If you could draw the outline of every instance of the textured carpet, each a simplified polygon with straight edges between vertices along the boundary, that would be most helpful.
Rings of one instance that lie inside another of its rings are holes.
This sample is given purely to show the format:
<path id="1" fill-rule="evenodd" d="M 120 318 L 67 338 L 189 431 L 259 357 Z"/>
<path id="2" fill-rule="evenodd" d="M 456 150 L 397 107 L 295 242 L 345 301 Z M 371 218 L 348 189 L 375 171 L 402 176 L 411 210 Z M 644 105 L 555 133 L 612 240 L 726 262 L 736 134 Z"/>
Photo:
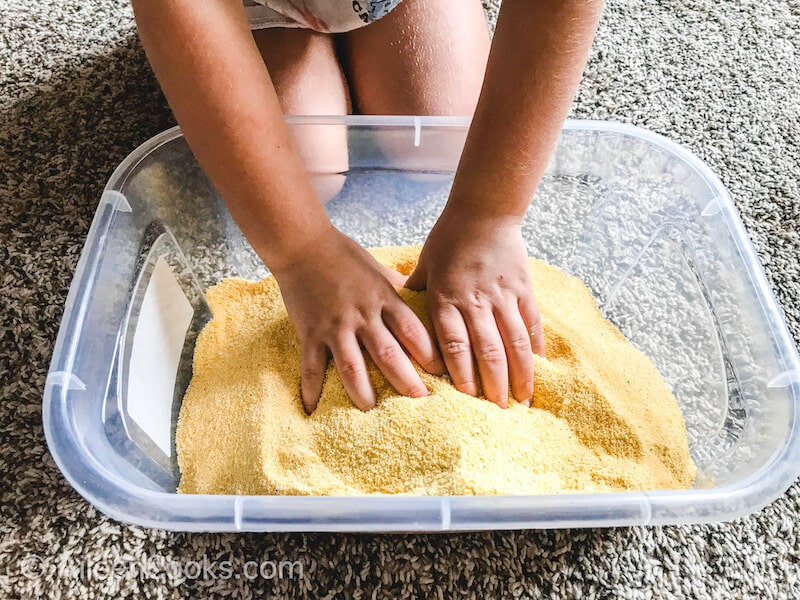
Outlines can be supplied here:
<path id="1" fill-rule="evenodd" d="M 175 534 L 122 525 L 105 518 L 78 496 L 63 479 L 46 450 L 41 421 L 41 401 L 45 377 L 68 287 L 103 185 L 115 166 L 137 145 L 173 123 L 138 45 L 127 3 L 113 0 L 66 0 L 56 3 L 4 0 L 0 14 L 0 394 L 0 596 L 69 598 L 136 597 L 451 597 L 455 596 L 649 598 L 800 598 L 800 486 L 760 512 L 728 524 L 607 530 L 531 531 L 449 535 L 243 535 Z M 800 4 L 795 0 L 609 0 L 573 116 L 627 121 L 668 135 L 707 161 L 731 191 L 797 341 L 800 337 L 800 100 Z M 299 561 L 292 574 L 279 561 Z"/>

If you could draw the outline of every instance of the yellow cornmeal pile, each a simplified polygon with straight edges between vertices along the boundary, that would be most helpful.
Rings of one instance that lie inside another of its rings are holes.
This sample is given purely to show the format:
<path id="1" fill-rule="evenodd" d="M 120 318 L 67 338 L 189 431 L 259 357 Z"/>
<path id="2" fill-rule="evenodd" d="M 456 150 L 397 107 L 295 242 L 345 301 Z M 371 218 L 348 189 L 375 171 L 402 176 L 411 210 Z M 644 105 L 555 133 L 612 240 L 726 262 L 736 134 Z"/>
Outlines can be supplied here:
<path id="1" fill-rule="evenodd" d="M 486 400 L 459 393 L 446 379 L 422 374 L 431 396 L 415 399 L 397 395 L 371 363 L 371 374 L 378 400 L 376 408 L 364 413 L 353 407 L 333 366 L 329 366 L 318 409 L 309 417 L 304 413 L 299 395 L 300 347 L 273 278 L 256 283 L 229 278 L 208 291 L 214 318 L 198 337 L 194 360 L 194 376 L 184 398 L 177 431 L 178 458 L 182 474 L 179 493 L 318 495 L 388 494 L 448 495 L 565 493 L 689 488 L 697 471 L 689 455 L 684 424 L 674 397 L 651 361 L 627 342 L 615 326 L 603 319 L 588 289 L 578 280 L 538 260 L 531 260 L 531 273 L 545 328 L 547 358 L 534 357 L 536 379 L 532 409 L 512 401 L 505 411 Z M 375 249 L 378 260 L 407 274 L 414 268 L 419 247 Z M 405 301 L 429 324 L 422 293 L 399 290 Z"/>

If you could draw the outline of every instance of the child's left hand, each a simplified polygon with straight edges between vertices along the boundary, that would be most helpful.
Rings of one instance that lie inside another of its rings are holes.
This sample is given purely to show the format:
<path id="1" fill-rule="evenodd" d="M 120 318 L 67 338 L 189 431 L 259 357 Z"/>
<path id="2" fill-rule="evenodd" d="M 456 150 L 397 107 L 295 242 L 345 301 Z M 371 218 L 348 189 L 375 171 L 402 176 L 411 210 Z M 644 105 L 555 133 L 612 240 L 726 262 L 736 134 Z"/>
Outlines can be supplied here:
<path id="1" fill-rule="evenodd" d="M 514 398 L 529 406 L 533 391 L 533 367 L 532 352 L 544 354 L 544 335 L 531 281 L 526 247 L 522 237 L 519 218 L 483 217 L 470 220 L 465 214 L 444 214 L 434 227 L 423 248 L 418 265 L 406 283 L 407 288 L 418 290 L 427 289 L 427 300 L 438 343 L 453 383 L 461 392 L 478 395 L 473 358 L 474 353 L 485 398 L 504 408 L 508 405 L 509 378 Z"/>

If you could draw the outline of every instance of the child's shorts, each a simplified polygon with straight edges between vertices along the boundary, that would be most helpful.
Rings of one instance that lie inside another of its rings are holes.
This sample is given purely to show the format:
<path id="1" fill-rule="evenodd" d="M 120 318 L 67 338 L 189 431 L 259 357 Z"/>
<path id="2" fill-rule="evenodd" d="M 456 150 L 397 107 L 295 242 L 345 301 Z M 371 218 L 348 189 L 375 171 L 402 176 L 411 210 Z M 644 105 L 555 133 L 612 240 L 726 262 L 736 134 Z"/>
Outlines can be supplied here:
<path id="1" fill-rule="evenodd" d="M 306 28 L 321 32 L 336 33 L 352 30 L 380 19 L 397 6 L 401 0 L 244 0 L 245 9 L 252 29 L 259 29 L 271 27 L 285 27 Z"/>

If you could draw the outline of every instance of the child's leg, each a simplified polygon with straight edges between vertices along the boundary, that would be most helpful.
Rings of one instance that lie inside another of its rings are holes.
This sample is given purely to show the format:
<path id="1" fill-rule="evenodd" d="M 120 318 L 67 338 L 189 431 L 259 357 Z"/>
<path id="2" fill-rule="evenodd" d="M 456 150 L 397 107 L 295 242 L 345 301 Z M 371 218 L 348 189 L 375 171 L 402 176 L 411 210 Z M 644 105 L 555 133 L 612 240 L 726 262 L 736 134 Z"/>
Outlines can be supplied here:
<path id="1" fill-rule="evenodd" d="M 257 30 L 252 33 L 274 85 L 284 113 L 288 115 L 341 115 L 350 113 L 350 102 L 347 84 L 336 54 L 331 36 L 304 29 L 269 28 Z M 325 128 L 309 126 L 295 130 L 295 141 L 299 152 L 311 169 L 316 173 L 313 177 L 315 187 L 322 201 L 326 202 L 338 193 L 344 182 L 344 175 L 338 175 L 348 169 L 346 130 L 336 131 L 329 127 Z"/>
<path id="2" fill-rule="evenodd" d="M 483 79 L 490 43 L 485 15 L 479 0 L 404 0 L 398 7 L 377 22 L 343 35 L 344 61 L 356 111 L 365 114 L 439 115 L 471 116 L 475 108 Z"/>
<path id="3" fill-rule="evenodd" d="M 490 42 L 484 13 L 479 0 L 404 0 L 396 9 L 378 21 L 363 28 L 344 34 L 341 45 L 342 59 L 347 75 L 355 111 L 368 114 L 471 116 L 475 110 L 487 61 Z M 419 171 L 455 170 L 464 144 L 464 135 L 457 130 L 444 130 L 432 135 L 423 134 L 421 147 L 413 136 L 398 137 L 396 132 L 380 133 L 379 143 L 396 167 Z M 416 174 L 415 179 L 426 176 Z"/>

